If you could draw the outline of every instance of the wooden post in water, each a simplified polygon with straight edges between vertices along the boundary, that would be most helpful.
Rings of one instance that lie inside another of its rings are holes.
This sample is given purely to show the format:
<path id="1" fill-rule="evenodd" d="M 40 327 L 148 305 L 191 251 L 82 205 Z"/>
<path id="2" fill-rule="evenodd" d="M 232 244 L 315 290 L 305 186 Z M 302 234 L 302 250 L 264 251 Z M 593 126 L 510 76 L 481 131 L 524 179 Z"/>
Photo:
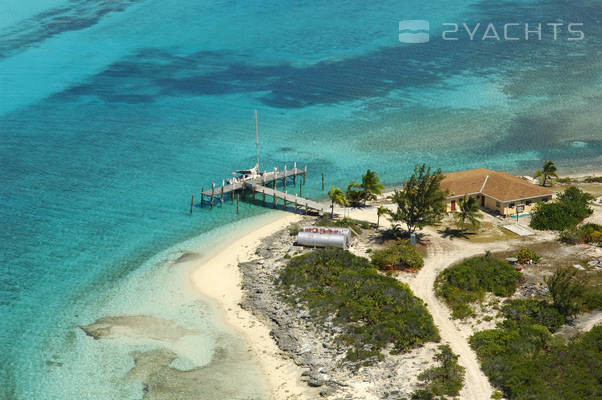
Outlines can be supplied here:
<path id="1" fill-rule="evenodd" d="M 236 213 L 239 214 L 239 197 L 240 197 L 238 193 L 236 196 Z"/>
<path id="2" fill-rule="evenodd" d="M 214 200 L 215 184 L 216 183 L 212 183 L 211 196 L 210 201 L 211 209 L 213 206 Z"/>
<path id="3" fill-rule="evenodd" d="M 275 194 L 274 192 L 273 197 L 273 208 L 276 208 L 277 204 L 276 192 Z"/>
<path id="4" fill-rule="evenodd" d="M 294 171 L 293 169 L 294 173 L 293 178 L 294 185 L 296 188 L 297 174 L 297 165 L 295 160 L 294 165 Z"/>
<path id="5" fill-rule="evenodd" d="M 193 212 L 194 198 L 194 194 L 192 194 L 191 202 L 190 207 L 190 214 L 191 216 Z"/>
<path id="6" fill-rule="evenodd" d="M 265 207 L 266 199 L 265 189 L 262 189 L 263 197 L 263 204 Z"/>
<path id="7" fill-rule="evenodd" d="M 304 166 L 303 181 L 304 186 L 306 182 L 307 167 L 308 166 Z"/>
<path id="8" fill-rule="evenodd" d="M 286 188 L 284 191 L 284 199 L 283 197 L 284 203 L 284 207 L 286 210 L 287 204 L 286 195 L 287 193 Z"/>
<path id="9" fill-rule="evenodd" d="M 272 183 L 273 189 L 276 189 L 277 183 L 277 169 L 278 168 L 274 167 L 273 174 L 273 179 Z"/>
<path id="10" fill-rule="evenodd" d="M 223 195 L 224 197 L 224 182 L 225 184 L 224 180 L 222 180 L 221 193 L 220 197 L 220 201 L 223 205 L 224 200 Z"/>
<path id="11" fill-rule="evenodd" d="M 287 166 L 285 163 L 284 168 L 283 185 L 286 189 L 287 184 L 286 186 L 287 174 Z"/>
<path id="12" fill-rule="evenodd" d="M 302 194 L 302 189 L 303 185 L 300 181 L 299 192 L 299 196 L 302 197 L 303 197 Z"/>
<path id="13" fill-rule="evenodd" d="M 322 172 L 322 181 L 321 188 L 322 186 L 322 191 L 324 191 L 325 182 L 324 179 L 324 172 Z"/>
<path id="14" fill-rule="evenodd" d="M 202 187 L 201 194 L 201 199 L 200 204 L 202 208 L 203 206 L 203 200 L 204 196 L 203 191 L 204 193 L 204 187 Z"/>

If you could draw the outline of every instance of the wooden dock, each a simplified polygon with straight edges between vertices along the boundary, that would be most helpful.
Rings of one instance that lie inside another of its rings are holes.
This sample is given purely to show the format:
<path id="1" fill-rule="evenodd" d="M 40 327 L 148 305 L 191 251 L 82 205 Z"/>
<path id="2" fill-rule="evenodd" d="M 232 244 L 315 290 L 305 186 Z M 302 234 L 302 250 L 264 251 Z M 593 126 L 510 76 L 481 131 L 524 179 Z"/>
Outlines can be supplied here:
<path id="1" fill-rule="evenodd" d="M 250 179 L 246 179 L 229 183 L 224 179 L 219 187 L 212 183 L 211 189 L 201 191 L 201 208 L 207 201 L 211 207 L 218 201 L 223 204 L 227 196 L 233 201 L 237 193 L 242 194 L 243 201 L 247 193 L 252 194 L 254 200 L 257 194 L 263 196 L 263 202 L 266 206 L 266 195 L 272 198 L 271 202 L 276 208 L 278 200 L 282 201 L 286 209 L 289 205 L 294 206 L 295 211 L 301 208 L 307 212 L 310 210 L 322 213 L 328 206 L 293 194 L 287 193 L 287 186 L 292 182 L 293 186 L 297 187 L 297 180 L 302 179 L 299 183 L 300 192 L 305 182 L 308 168 L 298 169 L 295 162 L 292 169 L 288 169 L 286 164 L 282 170 L 275 168 L 271 171 L 263 171 L 258 177 Z M 277 190 L 280 184 L 284 189 L 284 191 Z"/>

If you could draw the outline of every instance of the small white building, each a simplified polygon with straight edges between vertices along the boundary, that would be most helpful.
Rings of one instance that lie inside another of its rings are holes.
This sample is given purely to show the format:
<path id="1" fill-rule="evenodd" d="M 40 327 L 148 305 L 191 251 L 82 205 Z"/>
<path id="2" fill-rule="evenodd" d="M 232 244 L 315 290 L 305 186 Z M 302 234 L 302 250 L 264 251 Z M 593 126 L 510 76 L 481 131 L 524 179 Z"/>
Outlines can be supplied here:
<path id="1" fill-rule="evenodd" d="M 351 232 L 349 228 L 328 227 L 306 226 L 298 233 L 296 242 L 300 245 L 310 247 L 330 247 L 348 248 L 351 242 Z"/>

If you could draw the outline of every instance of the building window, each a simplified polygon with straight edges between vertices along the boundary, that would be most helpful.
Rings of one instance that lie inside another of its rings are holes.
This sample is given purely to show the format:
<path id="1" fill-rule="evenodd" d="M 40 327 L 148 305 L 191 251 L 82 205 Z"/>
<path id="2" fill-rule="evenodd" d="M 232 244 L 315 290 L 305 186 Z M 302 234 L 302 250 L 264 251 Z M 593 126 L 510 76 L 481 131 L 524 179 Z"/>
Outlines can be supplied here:
<path id="1" fill-rule="evenodd" d="M 529 200 L 527 200 L 526 203 L 527 206 L 531 205 L 532 202 Z"/>
<path id="2" fill-rule="evenodd" d="M 501 208 L 501 203 L 500 202 L 496 202 L 496 208 Z"/>
<path id="3" fill-rule="evenodd" d="M 509 206 L 509 208 L 514 208 L 515 204 L 514 203 L 510 203 Z"/>
<path id="4" fill-rule="evenodd" d="M 547 202 L 549 200 L 547 197 L 545 198 L 542 199 L 543 202 Z"/>

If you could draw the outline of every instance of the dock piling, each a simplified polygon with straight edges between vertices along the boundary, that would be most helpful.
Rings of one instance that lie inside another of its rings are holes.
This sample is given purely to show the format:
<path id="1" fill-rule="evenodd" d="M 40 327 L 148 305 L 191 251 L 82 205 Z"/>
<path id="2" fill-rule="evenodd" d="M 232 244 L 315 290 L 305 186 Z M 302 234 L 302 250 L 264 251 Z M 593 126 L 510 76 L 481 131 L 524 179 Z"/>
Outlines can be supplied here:
<path id="1" fill-rule="evenodd" d="M 224 199 L 224 187 L 225 183 L 223 179 L 222 182 L 220 198 L 220 201 L 223 205 Z"/>
<path id="2" fill-rule="evenodd" d="M 287 183 L 286 185 L 287 175 L 287 166 L 285 163 L 284 167 L 283 184 L 283 185 L 286 189 Z"/>
<path id="3" fill-rule="evenodd" d="M 191 202 L 190 207 L 190 214 L 191 216 L 193 212 L 194 200 L 194 194 L 192 194 Z"/>
<path id="4" fill-rule="evenodd" d="M 239 197 L 240 197 L 238 193 L 236 196 L 236 214 L 239 214 Z"/>
<path id="5" fill-rule="evenodd" d="M 324 172 L 322 172 L 322 181 L 321 185 L 322 191 L 324 191 L 325 183 L 324 176 Z"/>
<path id="6" fill-rule="evenodd" d="M 304 186 L 306 183 L 307 167 L 308 166 L 304 166 L 303 181 Z"/>
<path id="7" fill-rule="evenodd" d="M 201 194 L 200 206 L 203 207 L 204 193 L 204 187 L 202 187 Z"/>
<path id="8" fill-rule="evenodd" d="M 212 185 L 211 194 L 210 203 L 212 209 L 213 207 L 214 200 L 215 188 L 215 184 L 213 181 Z"/>

